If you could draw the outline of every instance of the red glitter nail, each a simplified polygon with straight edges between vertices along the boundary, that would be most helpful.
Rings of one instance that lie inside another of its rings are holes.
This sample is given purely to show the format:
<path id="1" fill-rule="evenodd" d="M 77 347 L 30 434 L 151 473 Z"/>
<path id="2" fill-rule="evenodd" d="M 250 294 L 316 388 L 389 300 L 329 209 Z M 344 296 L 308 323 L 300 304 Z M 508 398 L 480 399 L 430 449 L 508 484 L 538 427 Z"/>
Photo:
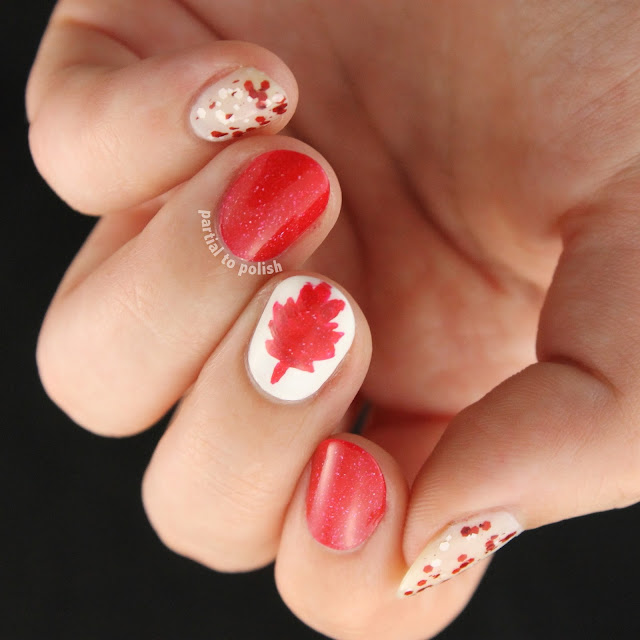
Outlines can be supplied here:
<path id="1" fill-rule="evenodd" d="M 269 260 L 282 253 L 296 241 L 304 231 L 308 229 L 325 210 L 328 202 L 330 189 L 328 177 L 320 165 L 307 155 L 287 150 L 278 150 L 261 154 L 243 171 L 223 196 L 219 212 L 220 233 L 229 250 L 241 259 L 252 261 Z"/>
<path id="2" fill-rule="evenodd" d="M 348 550 L 356 548 L 370 537 L 383 517 L 386 507 L 386 484 L 382 473 L 375 459 L 362 448 L 350 442 L 337 439 L 329 439 L 320 444 L 313 456 L 311 464 L 311 475 L 306 504 L 307 521 L 312 536 L 323 545 L 338 550 Z"/>

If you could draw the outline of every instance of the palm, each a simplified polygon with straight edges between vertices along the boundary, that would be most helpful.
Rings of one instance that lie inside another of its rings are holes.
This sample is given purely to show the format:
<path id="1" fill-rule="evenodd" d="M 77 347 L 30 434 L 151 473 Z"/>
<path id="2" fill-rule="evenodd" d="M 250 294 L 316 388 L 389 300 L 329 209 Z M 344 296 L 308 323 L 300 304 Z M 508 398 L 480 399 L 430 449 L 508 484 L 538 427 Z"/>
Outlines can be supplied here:
<path id="1" fill-rule="evenodd" d="M 254 41 L 276 51 L 292 68 L 300 84 L 301 102 L 290 132 L 318 148 L 335 167 L 344 190 L 344 212 L 338 225 L 310 265 L 347 285 L 363 306 L 374 335 L 374 357 L 365 390 L 376 403 L 407 411 L 445 415 L 455 412 L 532 359 L 537 315 L 561 246 L 552 228 L 556 218 L 585 201 L 594 189 L 628 162 L 637 136 L 632 117 L 621 123 L 615 114 L 629 114 L 625 97 L 636 62 L 631 26 L 614 32 L 615 25 L 630 24 L 623 6 L 610 7 L 588 23 L 578 21 L 590 9 L 582 5 L 553 12 L 538 7 L 520 8 L 509 2 L 487 14 L 482 4 L 403 2 L 402 7 L 361 3 L 277 3 L 278 11 L 263 3 L 247 1 L 239 10 L 224 12 L 203 2 L 191 2 L 224 37 Z M 605 54 L 611 59 L 613 38 L 618 45 L 615 62 L 605 69 L 598 63 Z M 606 120 L 617 124 L 617 131 L 602 126 Z"/>

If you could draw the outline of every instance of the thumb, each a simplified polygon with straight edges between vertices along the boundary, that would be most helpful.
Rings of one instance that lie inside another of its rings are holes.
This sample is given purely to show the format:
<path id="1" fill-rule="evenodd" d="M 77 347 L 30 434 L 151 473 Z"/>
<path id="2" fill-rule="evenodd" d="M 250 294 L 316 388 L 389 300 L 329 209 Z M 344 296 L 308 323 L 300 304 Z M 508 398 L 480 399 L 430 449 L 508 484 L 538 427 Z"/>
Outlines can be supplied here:
<path id="1" fill-rule="evenodd" d="M 404 539 L 404 555 L 411 565 L 400 586 L 399 595 L 410 595 L 453 577 L 494 552 L 526 528 L 532 528 L 571 517 L 632 504 L 640 498 L 640 433 L 637 422 L 640 405 L 640 228 L 635 207 L 639 184 L 620 189 L 565 221 L 563 232 L 565 247 L 541 315 L 537 347 L 539 362 L 510 378 L 454 419 L 440 442 L 423 467 L 413 487 Z"/>

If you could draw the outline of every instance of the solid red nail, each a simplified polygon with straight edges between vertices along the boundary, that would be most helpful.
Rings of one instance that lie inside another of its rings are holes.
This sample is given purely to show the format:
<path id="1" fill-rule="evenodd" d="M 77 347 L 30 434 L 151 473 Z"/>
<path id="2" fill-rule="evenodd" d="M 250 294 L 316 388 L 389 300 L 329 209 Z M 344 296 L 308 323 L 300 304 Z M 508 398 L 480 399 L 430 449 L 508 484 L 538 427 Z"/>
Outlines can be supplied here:
<path id="1" fill-rule="evenodd" d="M 305 154 L 287 150 L 278 150 L 265 153 L 255 158 L 228 189 L 222 199 L 219 212 L 220 233 L 229 250 L 239 258 L 251 261 L 258 261 L 271 259 L 282 253 L 298 239 L 324 211 L 328 203 L 330 187 L 327 175 L 317 162 Z"/>
<path id="2" fill-rule="evenodd" d="M 310 481 L 306 503 L 307 522 L 312 536 L 323 545 L 338 550 L 349 550 L 357 548 L 371 536 L 384 515 L 386 508 L 386 486 L 383 474 L 374 458 L 364 449 L 350 442 L 337 439 L 329 439 L 320 444 L 312 457 Z"/>

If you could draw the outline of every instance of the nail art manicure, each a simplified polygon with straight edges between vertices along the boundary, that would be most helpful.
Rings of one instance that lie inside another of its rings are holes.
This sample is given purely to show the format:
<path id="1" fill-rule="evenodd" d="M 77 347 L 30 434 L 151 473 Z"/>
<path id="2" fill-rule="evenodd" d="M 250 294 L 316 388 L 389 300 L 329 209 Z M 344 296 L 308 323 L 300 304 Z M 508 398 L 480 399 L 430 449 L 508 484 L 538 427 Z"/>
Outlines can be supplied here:
<path id="1" fill-rule="evenodd" d="M 319 390 L 336 369 L 348 351 L 353 341 L 355 330 L 355 321 L 352 309 L 346 297 L 334 286 L 317 278 L 306 276 L 292 276 L 280 282 L 273 291 L 257 325 L 249 347 L 247 362 L 249 371 L 256 384 L 269 395 L 280 400 L 297 401 L 307 398 Z"/>
<path id="2" fill-rule="evenodd" d="M 324 546 L 338 550 L 353 550 L 365 542 L 373 533 L 383 517 L 386 509 L 386 486 L 384 477 L 375 459 L 364 449 L 350 442 L 338 439 L 329 439 L 320 444 L 312 457 L 310 480 L 306 501 L 306 513 L 309 529 L 313 537 Z"/>
<path id="3" fill-rule="evenodd" d="M 398 597 L 411 596 L 442 582 L 449 580 L 494 552 L 523 531 L 522 527 L 512 514 L 504 511 L 496 511 L 482 513 L 465 521 L 452 524 L 431 540 L 409 569 L 403 579 L 398 592 Z"/>
<path id="4" fill-rule="evenodd" d="M 288 150 L 277 150 L 262 154 L 253 160 L 228 189 L 222 199 L 219 211 L 219 225 L 222 238 L 229 249 L 235 256 L 248 261 L 269 260 L 282 253 L 304 233 L 326 209 L 329 198 L 330 186 L 326 173 L 316 161 L 304 154 Z"/>
<path id="5" fill-rule="evenodd" d="M 190 122 L 194 131 L 199 137 L 213 141 L 224 141 L 239 137 L 250 131 L 263 127 L 286 112 L 288 105 L 286 96 L 282 88 L 264 73 L 252 67 L 241 67 L 232 73 L 216 81 L 202 91 L 195 101 L 190 113 Z"/>

